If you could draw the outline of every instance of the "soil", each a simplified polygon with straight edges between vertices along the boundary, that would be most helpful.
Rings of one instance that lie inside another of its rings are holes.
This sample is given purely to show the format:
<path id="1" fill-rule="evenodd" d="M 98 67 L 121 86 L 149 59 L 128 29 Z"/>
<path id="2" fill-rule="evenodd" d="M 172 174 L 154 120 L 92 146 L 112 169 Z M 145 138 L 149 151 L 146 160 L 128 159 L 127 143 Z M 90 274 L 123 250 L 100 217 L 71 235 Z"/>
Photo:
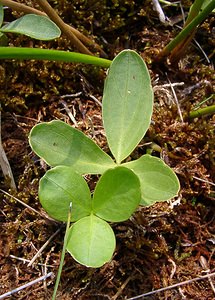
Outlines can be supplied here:
<path id="1" fill-rule="evenodd" d="M 109 299 L 114 300 L 126 299 L 204 275 L 215 271 L 215 201 L 214 181 L 215 177 L 214 142 L 215 115 L 202 116 L 189 120 L 189 112 L 193 110 L 205 99 L 213 95 L 214 71 L 213 63 L 214 53 L 214 18 L 213 14 L 200 26 L 195 37 L 209 59 L 209 63 L 197 45 L 191 44 L 186 53 L 174 67 L 166 61 L 161 63 L 155 62 L 158 53 L 180 30 L 175 26 L 165 26 L 159 20 L 156 12 L 152 8 L 151 1 L 78 1 L 72 5 L 70 1 L 49 1 L 64 20 L 95 40 L 102 47 L 110 59 L 126 47 L 136 50 L 145 60 L 149 69 L 155 94 L 154 110 L 151 125 L 145 137 L 132 155 L 135 159 L 150 150 L 153 155 L 163 158 L 168 165 L 174 169 L 181 183 L 181 190 L 178 197 L 168 202 L 157 203 L 150 207 L 140 207 L 130 220 L 117 224 L 112 224 L 117 240 L 117 246 L 112 260 L 101 268 L 95 269 L 84 267 L 74 261 L 70 255 L 66 254 L 57 299 Z M 46 273 L 53 272 L 54 276 L 26 288 L 6 299 L 51 299 L 62 250 L 65 225 L 47 219 L 38 199 L 38 183 L 48 167 L 31 151 L 28 141 L 28 133 L 34 125 L 40 122 L 60 119 L 74 126 L 65 108 L 72 112 L 78 124 L 78 128 L 94 139 L 104 150 L 108 152 L 101 116 L 101 108 L 94 98 L 102 102 L 102 90 L 107 70 L 97 67 L 77 64 L 42 61 L 24 61 L 9 60 L 0 62 L 1 103 L 2 107 L 1 133 L 3 145 L 13 173 L 17 187 L 17 192 L 10 189 L 8 180 L 0 173 L 1 200 L 0 205 L 0 276 L 1 280 L 0 295 L 38 278 Z M 181 299 L 215 299 L 214 276 L 151 295 L 142 299 L 176 300 Z M 8 42 L 10 46 L 30 46 L 75 51 L 73 47 L 64 36 L 52 42 L 39 42 L 26 37 L 8 34 Z M 181 19 L 181 11 L 179 6 L 164 7 L 165 14 L 173 20 Z M 28 266 L 29 262 L 50 237 L 52 238 L 32 265 Z M 5 13 L 8 22 L 21 14 L 12 13 L 9 8 Z M 88 176 L 87 180 L 92 190 L 97 176 Z M 27 208 L 15 199 L 19 199 L 43 215 L 41 215 Z M 182 1 L 182 5 L 187 13 L 191 1 Z M 170 82 L 174 85 L 177 102 L 170 87 L 164 86 Z M 212 97 L 200 107 L 214 104 L 214 98 Z M 31 5 L 31 1 L 18 1 Z"/>

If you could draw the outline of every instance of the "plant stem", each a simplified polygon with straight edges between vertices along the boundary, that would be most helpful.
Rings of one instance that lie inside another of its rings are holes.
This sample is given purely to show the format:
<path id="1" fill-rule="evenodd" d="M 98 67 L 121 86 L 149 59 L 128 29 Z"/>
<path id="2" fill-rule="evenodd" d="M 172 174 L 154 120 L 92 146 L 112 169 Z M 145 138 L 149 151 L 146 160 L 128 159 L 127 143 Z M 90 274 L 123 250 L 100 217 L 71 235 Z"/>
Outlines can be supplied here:
<path id="1" fill-rule="evenodd" d="M 62 271 L 63 267 L 64 259 L 66 251 L 67 242 L 69 229 L 71 220 L 72 202 L 70 202 L 70 205 L 68 215 L 67 224 L 65 233 L 64 238 L 64 242 L 61 256 L 60 263 L 56 280 L 54 288 L 54 291 L 52 296 L 52 300 L 55 300 L 59 284 Z"/>
<path id="2" fill-rule="evenodd" d="M 12 0 L 0 0 L 0 3 L 11 8 L 12 9 L 19 12 L 23 12 L 25 14 L 35 14 L 45 16 L 47 16 L 47 14 L 41 11 L 34 8 L 28 6 L 24 4 L 18 3 Z M 93 49 L 98 51 L 101 53 L 102 57 L 107 57 L 107 55 L 102 49 L 99 45 L 90 39 L 73 27 L 67 24 L 64 25 L 67 27 L 67 32 L 68 30 L 70 31 L 81 41 L 86 45 L 92 47 L 93 47 Z M 63 33 L 64 32 L 64 28 L 62 28 Z"/>
<path id="3" fill-rule="evenodd" d="M 201 8 L 204 1 L 200 0 L 195 0 L 191 7 L 186 21 L 184 25 L 185 28 L 199 13 Z"/>
<path id="4" fill-rule="evenodd" d="M 215 0 L 212 0 L 204 9 L 204 10 L 199 13 L 181 32 L 162 50 L 158 58 L 159 60 L 168 55 L 169 55 L 172 50 L 182 41 L 188 37 L 191 32 L 202 22 L 215 7 Z"/>
<path id="5" fill-rule="evenodd" d="M 13 294 L 17 293 L 26 288 L 28 288 L 33 285 L 37 283 L 45 280 L 53 275 L 52 271 L 51 273 L 50 271 L 49 273 L 36 279 L 21 286 L 1 295 L 0 296 L 0 300 L 2 300 L 9 296 L 13 296 Z M 17 297 L 19 297 L 18 295 Z"/>
<path id="6" fill-rule="evenodd" d="M 190 112 L 189 115 L 189 119 L 193 119 L 197 117 L 200 117 L 206 115 L 210 115 L 215 113 L 215 105 L 212 105 L 210 106 L 196 110 Z"/>
<path id="7" fill-rule="evenodd" d="M 197 27 L 190 31 L 189 35 L 188 35 L 180 42 L 178 44 L 172 51 L 170 56 L 169 59 L 172 64 L 178 62 L 179 60 L 184 54 L 188 46 L 192 40 L 196 32 L 197 28 Z M 193 4 L 190 9 L 188 16 L 185 23 L 183 27 L 185 28 L 199 13 L 200 10 L 202 6 L 202 0 L 195 0 Z"/>
<path id="8" fill-rule="evenodd" d="M 89 64 L 107 68 L 111 65 L 111 60 L 106 59 L 93 56 L 74 52 L 70 52 L 58 50 L 54 50 L 37 48 L 14 47 L 0 47 L 0 60 L 3 59 L 11 59 L 28 60 L 32 59 L 39 60 L 60 61 L 69 62 Z"/>
<path id="9" fill-rule="evenodd" d="M 60 26 L 59 27 L 71 41 L 74 45 L 80 52 L 85 54 L 92 55 L 92 54 L 82 43 L 72 32 L 73 31 L 68 30 L 68 28 L 66 25 L 56 12 L 47 1 L 48 0 L 38 0 L 37 2 L 44 11 L 56 25 Z"/>
<path id="10" fill-rule="evenodd" d="M 215 94 L 211 94 L 209 97 L 203 100 L 194 107 L 194 110 L 197 110 L 200 106 L 201 108 L 201 105 L 210 100 L 213 99 L 215 100 Z"/>
<path id="11" fill-rule="evenodd" d="M 25 14 L 35 14 L 44 16 L 48 16 L 45 13 L 33 8 L 28 6 L 24 4 L 19 3 L 12 0 L 0 0 L 0 3 L 11 8 L 12 9 L 18 12 L 23 12 Z"/>

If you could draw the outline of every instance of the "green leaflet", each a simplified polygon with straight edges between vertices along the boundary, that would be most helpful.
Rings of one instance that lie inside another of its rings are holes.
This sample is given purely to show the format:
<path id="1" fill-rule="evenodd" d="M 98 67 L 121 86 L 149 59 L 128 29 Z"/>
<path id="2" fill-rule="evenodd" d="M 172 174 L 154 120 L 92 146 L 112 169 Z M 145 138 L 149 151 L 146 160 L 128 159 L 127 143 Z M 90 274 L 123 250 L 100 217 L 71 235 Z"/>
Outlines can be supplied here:
<path id="1" fill-rule="evenodd" d="M 118 164 L 128 156 L 134 149 L 146 133 L 150 123 L 152 113 L 153 101 L 153 94 L 148 71 L 144 62 L 140 56 L 135 52 L 131 50 L 125 50 L 115 57 L 111 65 L 109 71 L 105 84 L 103 98 L 103 110 L 102 110 L 104 126 L 109 146 Z"/>
<path id="2" fill-rule="evenodd" d="M 123 167 L 117 167 L 114 169 L 108 170 L 102 175 L 97 184 L 94 192 L 93 201 L 93 210 L 94 214 L 107 221 L 114 222 L 119 222 L 127 220 L 132 214 L 136 209 L 140 202 L 141 198 L 140 182 L 138 178 L 132 171 L 127 168 Z"/>
<path id="3" fill-rule="evenodd" d="M 80 174 L 101 174 L 108 169 L 114 167 L 115 164 L 111 158 L 89 138 L 80 131 L 72 127 L 61 121 L 55 120 L 48 123 L 42 123 L 37 125 L 30 131 L 29 142 L 35 153 L 46 161 L 49 165 L 53 166 L 62 165 L 71 166 L 74 170 Z"/>
<path id="4" fill-rule="evenodd" d="M 32 38 L 40 40 L 49 40 L 54 39 L 60 36 L 61 32 L 57 25 L 48 18 L 49 17 L 35 15 L 33 14 L 27 14 L 20 18 L 1 27 L 0 30 L 2 32 L 9 32 L 14 33 L 23 34 Z"/>
<path id="5" fill-rule="evenodd" d="M 134 172 L 139 178 L 141 185 L 142 196 L 141 205 L 151 205 L 158 201 L 163 201 L 171 199 L 177 195 L 180 188 L 179 180 L 171 168 L 166 165 L 161 159 L 148 155 L 143 155 L 142 157 L 134 161 L 129 162 L 122 165 L 133 170 Z"/>
<path id="6" fill-rule="evenodd" d="M 83 218 L 72 225 L 70 229 L 69 228 L 67 247 L 68 252 L 72 255 L 74 259 L 85 266 L 97 268 L 100 267 L 111 259 L 116 245 L 115 237 L 114 233 L 112 229 L 108 223 L 93 215 Z"/>
<path id="7" fill-rule="evenodd" d="M 86 182 L 82 176 L 73 171 L 70 167 L 64 166 L 58 166 L 46 172 L 40 181 L 39 188 L 39 198 L 41 203 L 43 207 L 50 216 L 55 219 L 61 221 L 67 221 L 67 217 L 70 204 L 72 201 L 72 214 L 71 221 L 75 221 L 88 215 L 91 213 L 91 194 L 88 186 Z"/>

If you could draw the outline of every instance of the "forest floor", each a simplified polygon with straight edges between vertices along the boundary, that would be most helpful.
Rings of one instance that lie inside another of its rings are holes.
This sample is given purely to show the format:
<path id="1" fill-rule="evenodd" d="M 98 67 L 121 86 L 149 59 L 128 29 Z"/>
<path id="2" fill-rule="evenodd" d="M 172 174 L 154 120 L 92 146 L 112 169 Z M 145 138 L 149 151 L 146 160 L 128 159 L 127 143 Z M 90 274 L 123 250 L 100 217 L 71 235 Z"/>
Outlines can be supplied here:
<path id="1" fill-rule="evenodd" d="M 215 176 L 214 133 L 215 115 L 189 119 L 189 112 L 198 107 L 203 100 L 212 96 L 201 108 L 214 103 L 213 91 L 214 75 L 214 15 L 210 16 L 198 29 L 195 38 L 208 56 L 208 62 L 199 47 L 192 43 L 184 56 L 175 67 L 165 62 L 159 64 L 154 62 L 157 54 L 179 31 L 176 25 L 182 25 L 181 10 L 179 6 L 164 7 L 165 14 L 177 24 L 165 26 L 159 20 L 149 1 L 79 1 L 68 1 L 49 1 L 66 23 L 71 24 L 85 34 L 94 38 L 112 60 L 122 49 L 129 48 L 135 50 L 143 57 L 149 69 L 155 96 L 154 110 L 151 125 L 146 135 L 131 157 L 137 158 L 146 152 L 153 145 L 159 146 L 152 151 L 152 155 L 160 157 L 175 171 L 180 181 L 181 189 L 178 197 L 168 202 L 157 203 L 150 207 L 140 207 L 129 221 L 112 225 L 117 241 L 117 248 L 111 261 L 98 269 L 88 268 L 79 264 L 68 254 L 66 255 L 57 299 L 101 299 L 122 300 L 201 276 L 215 271 L 215 192 L 214 183 Z M 102 102 L 102 93 L 106 70 L 95 66 L 57 62 L 4 60 L 0 64 L 0 92 L 2 108 L 1 129 L 2 142 L 15 179 L 17 191 L 11 190 L 0 172 L 0 187 L 2 191 L 0 195 L 0 295 L 29 282 L 49 272 L 53 272 L 54 276 L 16 293 L 7 299 L 51 299 L 62 250 L 65 225 L 46 219 L 38 197 L 38 183 L 48 167 L 31 150 L 28 141 L 28 135 L 33 126 L 41 122 L 59 119 L 74 126 L 67 112 L 72 112 L 80 129 L 95 140 L 104 150 L 108 151 L 101 118 L 101 108 L 95 98 Z M 214 276 L 154 294 L 143 299 L 175 300 L 182 299 L 215 299 L 215 285 Z M 75 51 L 65 36 L 51 42 L 34 41 L 29 38 L 9 34 L 8 41 L 10 46 L 30 46 Z M 39 257 L 29 266 L 29 263 L 50 237 L 52 237 Z M 8 9 L 6 15 L 9 21 L 20 15 Z M 87 176 L 88 183 L 93 188 L 97 176 Z M 19 203 L 16 198 L 27 204 L 43 215 L 38 214 Z M 187 13 L 190 1 L 181 1 Z M 174 86 L 177 102 L 174 96 L 170 83 Z M 25 3 L 32 1 L 18 1 Z"/>

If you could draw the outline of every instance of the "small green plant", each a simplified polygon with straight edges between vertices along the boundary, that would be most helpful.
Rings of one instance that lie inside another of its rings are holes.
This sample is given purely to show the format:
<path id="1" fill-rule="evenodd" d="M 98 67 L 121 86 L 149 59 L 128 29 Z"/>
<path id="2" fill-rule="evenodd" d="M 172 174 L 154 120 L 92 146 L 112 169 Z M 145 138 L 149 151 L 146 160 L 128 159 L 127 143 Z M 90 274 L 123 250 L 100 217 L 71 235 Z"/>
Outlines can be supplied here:
<path id="1" fill-rule="evenodd" d="M 39 198 L 43 207 L 51 217 L 57 220 L 66 222 L 70 205 L 72 202 L 71 226 L 68 231 L 67 236 L 66 248 L 76 261 L 89 267 L 99 267 L 110 260 L 114 252 L 116 243 L 114 232 L 108 222 L 121 222 L 129 219 L 139 205 L 151 205 L 157 201 L 164 201 L 176 196 L 179 190 L 179 181 L 174 172 L 160 159 L 146 154 L 134 161 L 125 161 L 144 136 L 150 124 L 153 106 L 153 94 L 148 70 L 142 58 L 135 52 L 131 50 L 124 50 L 114 59 L 110 67 L 104 88 L 102 114 L 108 144 L 112 154 L 113 158 L 107 154 L 90 139 L 80 131 L 59 120 L 39 124 L 32 128 L 29 138 L 30 145 L 36 154 L 47 162 L 51 167 L 42 178 L 39 185 Z M 92 194 L 82 174 L 102 174 Z"/>
<path id="2" fill-rule="evenodd" d="M 9 33 L 22 34 L 38 40 L 51 40 L 56 38 L 60 36 L 61 32 L 57 25 L 47 17 L 33 14 L 29 14 L 19 18 L 12 22 L 8 23 L 3 26 L 2 26 L 4 18 L 4 11 L 3 6 L 4 5 L 0 4 L 0 39 L 4 41 L 6 40 L 6 38 L 5 33 Z"/>
<path id="3" fill-rule="evenodd" d="M 161 52 L 159 56 L 159 60 L 166 56 L 170 55 L 170 62 L 174 63 L 178 61 L 184 53 L 187 47 L 193 38 L 195 34 L 196 30 L 201 22 L 205 20 L 210 13 L 215 10 L 215 0 L 195 0 L 193 4 L 190 8 L 190 10 L 183 29 L 181 31 Z"/>

